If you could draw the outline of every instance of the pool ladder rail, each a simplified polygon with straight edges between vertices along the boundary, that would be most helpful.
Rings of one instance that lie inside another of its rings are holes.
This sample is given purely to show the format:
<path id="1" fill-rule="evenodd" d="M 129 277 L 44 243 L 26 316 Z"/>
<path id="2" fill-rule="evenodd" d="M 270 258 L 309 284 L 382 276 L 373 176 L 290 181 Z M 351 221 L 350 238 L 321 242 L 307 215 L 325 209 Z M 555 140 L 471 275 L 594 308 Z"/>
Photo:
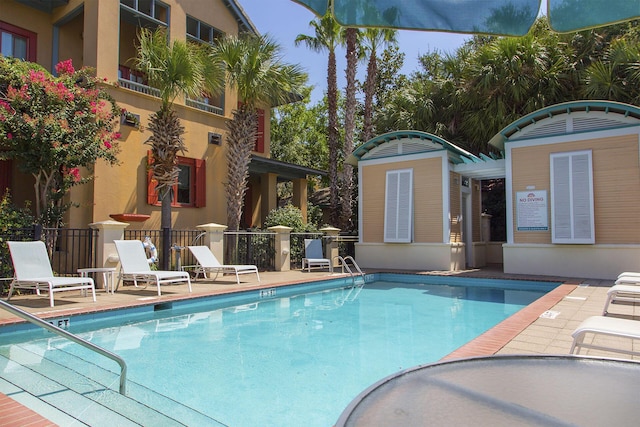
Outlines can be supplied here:
<path id="1" fill-rule="evenodd" d="M 341 257 L 343 256 L 336 256 L 332 261 L 338 260 L 340 264 L 343 273 L 345 272 L 345 268 L 352 278 L 353 282 L 353 286 L 355 286 L 357 277 L 360 277 L 362 280 L 360 285 L 364 285 L 365 281 L 365 275 L 360 268 L 352 256 Z M 354 273 L 349 264 L 349 260 L 351 262 L 351 266 L 358 272 Z"/>

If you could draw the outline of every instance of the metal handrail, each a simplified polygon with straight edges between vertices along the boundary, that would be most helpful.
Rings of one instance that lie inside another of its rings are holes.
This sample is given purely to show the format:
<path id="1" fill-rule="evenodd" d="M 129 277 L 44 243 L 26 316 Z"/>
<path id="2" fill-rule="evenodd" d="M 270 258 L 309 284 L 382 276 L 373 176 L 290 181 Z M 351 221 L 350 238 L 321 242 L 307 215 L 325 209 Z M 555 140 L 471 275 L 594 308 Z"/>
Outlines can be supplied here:
<path id="1" fill-rule="evenodd" d="M 113 360 L 119 364 L 121 369 L 119 391 L 121 395 L 126 395 L 126 377 L 127 369 L 126 362 L 120 356 L 81 338 L 67 331 L 45 321 L 4 301 L 0 300 L 0 307 L 21 318 L 29 322 L 48 330 L 53 333 L 68 339 L 88 349 Z"/>
<path id="2" fill-rule="evenodd" d="M 358 272 L 360 276 L 364 278 L 364 274 L 352 256 L 347 256 L 343 258 L 342 256 L 338 256 L 334 257 L 334 262 L 337 258 L 340 263 L 342 268 L 342 272 L 344 272 L 345 267 L 347 271 L 351 276 L 353 281 L 354 286 L 355 284 L 355 276 L 348 264 L 346 260 L 350 260 L 355 268 Z"/>

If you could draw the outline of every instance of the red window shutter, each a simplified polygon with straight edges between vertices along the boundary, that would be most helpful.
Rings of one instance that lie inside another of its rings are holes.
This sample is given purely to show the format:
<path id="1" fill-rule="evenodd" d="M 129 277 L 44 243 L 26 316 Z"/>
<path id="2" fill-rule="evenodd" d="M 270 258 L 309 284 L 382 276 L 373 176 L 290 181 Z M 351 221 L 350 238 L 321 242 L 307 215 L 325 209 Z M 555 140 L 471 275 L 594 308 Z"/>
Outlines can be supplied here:
<path id="1" fill-rule="evenodd" d="M 26 60 L 30 62 L 37 62 L 37 34 L 28 30 L 15 26 L 5 22 L 0 21 L 0 30 L 8 32 L 24 38 L 27 40 L 27 56 Z"/>
<path id="2" fill-rule="evenodd" d="M 264 145 L 265 123 L 265 111 L 262 109 L 258 109 L 258 125 L 255 144 L 254 149 L 255 152 L 264 153 Z"/>
<path id="3" fill-rule="evenodd" d="M 156 189 L 157 182 L 153 178 L 153 171 L 151 167 L 153 160 L 152 155 L 150 149 L 147 153 L 147 204 L 154 205 L 158 204 L 158 195 Z"/>
<path id="4" fill-rule="evenodd" d="M 201 159 L 195 159 L 195 199 L 194 203 L 195 207 L 206 207 L 206 164 L 205 160 Z"/>
<path id="5" fill-rule="evenodd" d="M 129 80 L 130 78 L 130 69 L 127 67 L 123 65 L 119 65 L 119 71 L 121 80 L 122 79 Z"/>

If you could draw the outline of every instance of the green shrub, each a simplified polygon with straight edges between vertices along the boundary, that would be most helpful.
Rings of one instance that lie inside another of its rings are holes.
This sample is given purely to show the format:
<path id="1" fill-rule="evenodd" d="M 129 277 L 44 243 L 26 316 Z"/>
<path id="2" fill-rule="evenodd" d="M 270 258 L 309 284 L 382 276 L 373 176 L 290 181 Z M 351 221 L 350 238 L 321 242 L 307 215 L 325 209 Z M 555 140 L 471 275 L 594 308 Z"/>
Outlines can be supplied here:
<path id="1" fill-rule="evenodd" d="M 27 203 L 24 208 L 19 208 L 13 205 L 9 191 L 7 190 L 0 201 L 0 278 L 9 278 L 13 276 L 13 270 L 10 255 L 6 241 L 11 240 L 21 240 L 21 236 L 29 237 L 31 233 L 19 229 L 29 229 L 33 226 L 35 217 L 31 214 L 30 205 Z M 1 280 L 1 291 L 2 295 L 6 295 L 8 291 L 9 281 Z"/>
<path id="2" fill-rule="evenodd" d="M 264 228 L 280 225 L 283 226 L 291 227 L 293 232 L 316 232 L 317 230 L 316 226 L 312 223 L 304 224 L 302 213 L 300 209 L 288 203 L 286 206 L 274 209 L 269 213 L 264 222 Z"/>

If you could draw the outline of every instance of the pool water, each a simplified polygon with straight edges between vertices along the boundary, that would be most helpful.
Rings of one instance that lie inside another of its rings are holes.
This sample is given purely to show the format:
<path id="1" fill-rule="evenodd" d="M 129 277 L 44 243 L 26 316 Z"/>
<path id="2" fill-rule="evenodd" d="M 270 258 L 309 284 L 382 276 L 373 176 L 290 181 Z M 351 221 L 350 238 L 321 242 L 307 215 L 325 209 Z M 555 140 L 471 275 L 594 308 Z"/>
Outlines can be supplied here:
<path id="1" fill-rule="evenodd" d="M 96 322 L 75 325 L 71 331 L 92 342 L 123 357 L 128 364 L 128 380 L 144 385 L 229 426 L 331 426 L 354 397 L 372 383 L 399 370 L 436 361 L 471 340 L 541 296 L 553 287 L 548 284 L 515 281 L 496 288 L 475 285 L 467 279 L 464 286 L 425 283 L 424 276 L 403 276 L 400 283 L 395 276 L 387 276 L 395 280 L 378 280 L 361 287 L 344 287 L 314 291 L 309 287 L 302 293 L 276 298 L 246 301 L 227 307 L 203 303 L 157 311 L 129 319 L 112 316 L 106 325 Z M 30 340 L 29 345 L 51 345 L 46 338 Z"/>

